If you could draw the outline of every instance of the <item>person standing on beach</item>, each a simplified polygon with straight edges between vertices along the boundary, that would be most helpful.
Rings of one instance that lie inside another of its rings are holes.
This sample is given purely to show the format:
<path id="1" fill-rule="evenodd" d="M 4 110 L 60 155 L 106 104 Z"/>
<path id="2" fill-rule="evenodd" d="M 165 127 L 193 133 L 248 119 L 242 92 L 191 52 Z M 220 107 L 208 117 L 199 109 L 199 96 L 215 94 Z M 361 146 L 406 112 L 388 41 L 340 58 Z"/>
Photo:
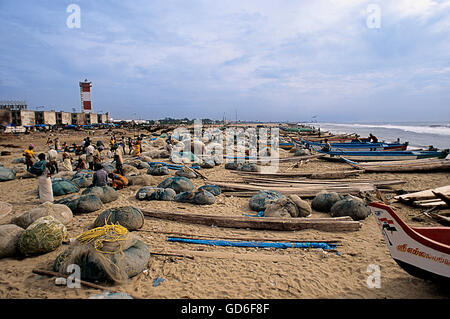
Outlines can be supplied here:
<path id="1" fill-rule="evenodd" d="M 116 170 L 120 175 L 124 175 L 123 168 L 123 158 L 121 149 L 120 149 L 117 144 L 118 143 L 114 144 L 114 157 L 113 162 L 117 163 L 116 164 Z"/>
<path id="2" fill-rule="evenodd" d="M 28 148 L 24 151 L 23 155 L 25 158 L 25 163 L 27 167 L 27 171 L 33 164 L 33 159 L 35 158 L 35 154 L 33 148 L 34 150 L 34 145 L 32 144 L 30 144 Z"/>
<path id="3" fill-rule="evenodd" d="M 136 152 L 136 156 L 139 157 L 141 153 L 141 144 L 140 140 L 137 140 L 136 143 L 136 148 L 135 146 Z"/>
<path id="4" fill-rule="evenodd" d="M 94 159 L 93 155 L 95 150 L 95 148 L 92 144 L 88 144 L 90 145 L 86 147 L 86 160 L 88 164 L 90 170 L 93 170 L 94 168 Z"/>
<path id="5" fill-rule="evenodd" d="M 69 151 L 69 148 L 67 147 L 64 148 L 63 157 L 63 167 L 68 171 L 72 171 L 72 165 L 71 161 L 72 157 Z"/>
<path id="6" fill-rule="evenodd" d="M 94 168 L 96 164 L 101 164 L 102 160 L 101 153 L 101 151 L 98 146 L 94 151 L 93 156 L 93 162 Z"/>
<path id="7" fill-rule="evenodd" d="M 47 154 L 48 155 L 48 159 L 49 165 L 52 165 L 55 169 L 58 174 L 59 172 L 57 161 L 57 151 L 55 149 L 51 148 L 50 149 Z"/>
<path id="8" fill-rule="evenodd" d="M 39 161 L 33 164 L 28 171 L 34 175 L 38 176 L 38 191 L 40 202 L 43 203 L 48 202 L 46 201 L 52 202 L 54 201 L 53 194 L 51 175 L 54 171 L 54 167 L 45 161 L 45 154 L 41 152 L 38 156 Z"/>
<path id="9" fill-rule="evenodd" d="M 128 155 L 131 155 L 133 148 L 134 150 L 132 138 L 130 137 L 128 137 L 128 143 L 129 151 Z"/>
<path id="10" fill-rule="evenodd" d="M 59 138 L 55 138 L 54 143 L 55 149 L 57 152 L 60 148 Z"/>

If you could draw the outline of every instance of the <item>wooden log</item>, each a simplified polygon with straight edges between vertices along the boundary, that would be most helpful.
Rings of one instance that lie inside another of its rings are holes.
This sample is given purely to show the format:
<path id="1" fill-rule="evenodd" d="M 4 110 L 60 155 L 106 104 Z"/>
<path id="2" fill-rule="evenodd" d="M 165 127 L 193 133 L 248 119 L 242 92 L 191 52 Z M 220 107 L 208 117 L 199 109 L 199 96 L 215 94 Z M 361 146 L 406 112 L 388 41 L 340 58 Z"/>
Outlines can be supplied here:
<path id="1" fill-rule="evenodd" d="M 185 222 L 213 226 L 235 228 L 266 229 L 269 230 L 282 230 L 287 231 L 294 230 L 313 229 L 325 231 L 356 231 L 360 229 L 361 225 L 359 222 L 351 220 L 339 218 L 279 218 L 257 217 L 244 217 L 224 216 L 212 215 L 194 214 L 179 212 L 144 211 L 142 211 L 145 217 L 150 217 L 181 222 Z"/>
<path id="2" fill-rule="evenodd" d="M 273 173 L 250 172 L 240 171 L 232 171 L 232 173 L 247 176 L 270 177 L 277 178 L 281 177 L 286 178 L 306 177 L 313 178 L 310 176 L 316 176 L 316 178 L 334 179 L 335 178 L 344 178 L 344 177 L 357 175 L 364 172 L 364 170 L 345 170 L 341 171 L 337 171 L 315 172 L 307 172 Z"/>
<path id="3" fill-rule="evenodd" d="M 408 201 L 432 199 L 436 198 L 436 195 L 432 192 L 437 192 L 446 195 L 450 196 L 450 185 L 440 187 L 417 192 L 410 193 L 402 195 L 395 196 L 394 198 L 399 200 Z"/>
<path id="4" fill-rule="evenodd" d="M 450 218 L 445 216 L 440 215 L 435 213 L 429 213 L 430 216 L 435 220 L 445 226 L 450 226 Z"/>
<path id="5" fill-rule="evenodd" d="M 433 191 L 432 192 L 435 196 L 443 201 L 450 207 L 450 196 L 447 195 L 439 192 Z"/>

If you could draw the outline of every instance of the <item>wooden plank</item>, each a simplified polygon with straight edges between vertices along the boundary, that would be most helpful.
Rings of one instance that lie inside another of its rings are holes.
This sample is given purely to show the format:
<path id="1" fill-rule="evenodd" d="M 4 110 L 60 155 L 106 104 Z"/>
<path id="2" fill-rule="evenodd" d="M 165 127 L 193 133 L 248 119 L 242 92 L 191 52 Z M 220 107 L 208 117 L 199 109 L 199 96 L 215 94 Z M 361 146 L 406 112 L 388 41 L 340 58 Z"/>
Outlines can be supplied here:
<path id="1" fill-rule="evenodd" d="M 445 195 L 450 196 L 450 185 L 445 186 L 412 193 L 401 195 L 395 196 L 394 199 L 403 200 L 401 201 L 420 200 L 431 199 L 436 198 L 436 196 L 433 192 L 441 193 Z"/>
<path id="2" fill-rule="evenodd" d="M 357 175 L 364 172 L 364 170 L 344 170 L 342 171 L 336 171 L 314 172 L 301 172 L 279 173 L 270 173 L 252 172 L 236 171 L 232 171 L 232 173 L 242 175 L 264 177 L 271 177 L 275 178 L 282 177 L 288 177 L 292 178 L 301 177 L 305 177 L 318 176 L 317 178 L 324 176 L 330 176 L 329 178 L 335 178 L 332 176 L 339 176 L 343 175 L 344 177 L 349 176 Z M 344 178 L 342 177 L 335 177 L 338 178 Z"/>
<path id="3" fill-rule="evenodd" d="M 340 219 L 320 218 L 288 218 L 250 217 L 242 217 L 193 214 L 181 212 L 143 211 L 144 216 L 149 217 L 175 221 L 192 223 L 213 226 L 235 228 L 265 229 L 270 230 L 282 230 L 287 231 L 296 230 L 313 229 L 325 231 L 356 231 L 360 229 L 361 225 L 359 222 Z"/>

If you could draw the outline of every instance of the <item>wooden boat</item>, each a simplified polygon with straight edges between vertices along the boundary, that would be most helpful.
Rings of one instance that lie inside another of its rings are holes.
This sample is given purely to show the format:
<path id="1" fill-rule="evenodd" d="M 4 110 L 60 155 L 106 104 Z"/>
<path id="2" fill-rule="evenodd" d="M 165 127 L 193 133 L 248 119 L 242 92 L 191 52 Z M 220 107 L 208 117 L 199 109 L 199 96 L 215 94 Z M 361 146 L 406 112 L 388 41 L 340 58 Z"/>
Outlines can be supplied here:
<path id="1" fill-rule="evenodd" d="M 367 142 L 361 143 L 363 142 L 350 142 L 348 143 L 330 143 L 331 147 L 331 150 L 337 150 L 335 151 L 343 150 L 348 151 L 346 150 L 357 151 L 376 151 L 397 150 L 406 150 L 409 143 L 387 143 L 379 142 L 375 143 Z M 324 143 L 314 142 L 303 140 L 304 144 L 305 144 L 309 147 L 314 146 L 320 148 L 324 147 L 325 145 Z"/>
<path id="2" fill-rule="evenodd" d="M 289 218 L 259 217 L 231 216 L 217 215 L 195 214 L 181 212 L 142 211 L 145 217 L 157 218 L 174 221 L 192 223 L 210 226 L 237 228 L 242 228 L 285 231 L 291 231 L 307 229 L 312 229 L 324 231 L 357 231 L 361 228 L 361 223 L 347 216 L 343 217 L 323 218 Z"/>
<path id="3" fill-rule="evenodd" d="M 413 172 L 436 171 L 450 171 L 450 160 L 446 159 L 434 159 L 432 158 L 411 160 L 405 161 L 397 161 L 360 163 L 351 161 L 343 157 L 342 158 L 345 162 L 351 166 L 359 170 L 363 170 L 366 172 Z"/>
<path id="4" fill-rule="evenodd" d="M 398 265 L 411 275 L 419 278 L 448 283 L 450 279 L 450 227 L 410 227 L 400 219 L 390 207 L 381 203 L 371 203 L 369 205 L 379 227 L 386 242 L 391 255 Z"/>
<path id="5" fill-rule="evenodd" d="M 342 160 L 342 156 L 349 160 L 358 162 L 359 161 L 363 162 L 372 161 L 389 161 L 408 160 L 412 160 L 428 158 L 438 158 L 442 159 L 448 156 L 450 150 L 436 151 L 332 151 L 327 152 L 321 151 L 319 147 L 311 146 L 317 153 L 328 154 L 322 159 L 338 160 Z"/>
<path id="6" fill-rule="evenodd" d="M 354 140 L 356 136 L 352 136 L 332 135 L 328 136 L 324 135 L 320 135 L 322 136 L 302 136 L 302 139 L 313 142 L 323 142 L 325 138 L 328 139 L 329 142 L 333 142 L 340 143 L 350 142 Z M 301 143 L 301 140 L 295 139 L 296 141 Z"/>
<path id="7" fill-rule="evenodd" d="M 279 143 L 279 146 L 281 149 L 288 150 L 292 149 L 294 146 L 294 144 L 292 143 Z"/>

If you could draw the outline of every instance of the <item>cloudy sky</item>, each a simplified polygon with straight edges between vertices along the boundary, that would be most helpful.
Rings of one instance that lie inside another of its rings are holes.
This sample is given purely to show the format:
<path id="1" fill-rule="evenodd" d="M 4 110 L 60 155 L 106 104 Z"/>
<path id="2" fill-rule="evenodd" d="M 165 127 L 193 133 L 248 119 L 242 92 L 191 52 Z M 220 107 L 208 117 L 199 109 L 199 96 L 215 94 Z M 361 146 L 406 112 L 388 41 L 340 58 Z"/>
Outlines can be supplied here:
<path id="1" fill-rule="evenodd" d="M 26 100 L 31 108 L 43 105 L 47 109 L 65 110 L 80 109 L 80 96 L 78 82 L 88 78 L 92 83 L 93 111 L 109 111 L 114 118 L 158 119 L 163 117 L 233 119 L 237 115 L 240 120 L 307 121 L 314 117 L 320 121 L 450 121 L 450 1 L 426 0 L 395 0 L 390 1 L 330 0 L 303 1 L 299 0 L 207 0 L 49 1 L 0 0 L 0 34 L 2 47 L 0 51 L 0 100 Z M 69 28 L 66 20 L 73 21 L 67 9 L 72 3 L 80 7 L 80 28 Z"/>

